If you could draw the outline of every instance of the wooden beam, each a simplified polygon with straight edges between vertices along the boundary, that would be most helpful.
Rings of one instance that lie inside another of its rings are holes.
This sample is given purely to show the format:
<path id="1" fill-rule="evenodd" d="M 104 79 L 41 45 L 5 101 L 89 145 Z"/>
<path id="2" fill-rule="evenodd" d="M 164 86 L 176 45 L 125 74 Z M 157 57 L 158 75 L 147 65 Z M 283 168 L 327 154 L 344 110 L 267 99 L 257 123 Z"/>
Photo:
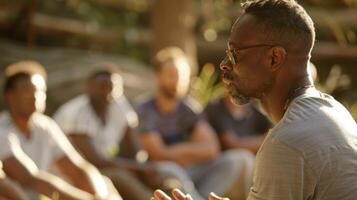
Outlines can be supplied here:
<path id="1" fill-rule="evenodd" d="M 50 32 L 56 34 L 69 34 L 76 35 L 96 41 L 107 43 L 111 43 L 119 39 L 122 32 L 119 28 L 109 28 L 103 29 L 99 27 L 99 25 L 72 19 L 52 16 L 46 15 L 47 14 L 36 13 L 33 20 L 31 24 L 35 28 L 37 33 L 41 34 L 42 33 L 48 33 Z"/>
<path id="2" fill-rule="evenodd" d="M 313 57 L 316 57 L 320 59 L 330 59 L 334 58 L 353 59 L 357 59 L 357 45 L 349 45 L 343 46 L 336 44 L 338 43 L 330 42 L 318 42 L 313 50 Z"/>
<path id="3" fill-rule="evenodd" d="M 316 25 L 317 24 L 322 27 L 324 26 L 328 26 L 331 20 L 335 23 L 342 27 L 353 27 L 357 28 L 357 8 L 353 8 L 334 10 L 329 10 L 318 8 L 307 8 L 308 13 L 310 14 Z"/>

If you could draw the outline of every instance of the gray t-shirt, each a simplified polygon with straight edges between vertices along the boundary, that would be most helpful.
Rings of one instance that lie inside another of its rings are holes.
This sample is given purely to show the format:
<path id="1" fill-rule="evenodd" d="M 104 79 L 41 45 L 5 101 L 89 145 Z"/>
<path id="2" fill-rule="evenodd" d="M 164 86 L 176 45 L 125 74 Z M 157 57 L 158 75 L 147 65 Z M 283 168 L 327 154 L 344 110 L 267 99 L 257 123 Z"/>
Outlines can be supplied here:
<path id="1" fill-rule="evenodd" d="M 267 136 L 257 155 L 253 184 L 248 199 L 251 200 L 270 200 L 274 199 L 285 200 L 303 200 L 307 199 L 332 200 L 348 200 L 357 199 L 357 125 L 347 110 L 330 96 L 321 93 L 316 95 L 306 94 L 298 97 L 292 102 L 283 118 L 271 131 Z"/>

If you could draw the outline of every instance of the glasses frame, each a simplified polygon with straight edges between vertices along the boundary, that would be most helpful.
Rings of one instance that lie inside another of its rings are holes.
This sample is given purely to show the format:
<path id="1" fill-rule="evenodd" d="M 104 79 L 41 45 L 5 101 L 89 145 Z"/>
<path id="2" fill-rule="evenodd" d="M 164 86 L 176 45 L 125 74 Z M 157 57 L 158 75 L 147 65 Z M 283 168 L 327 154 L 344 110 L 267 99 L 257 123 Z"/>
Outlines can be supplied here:
<path id="1" fill-rule="evenodd" d="M 236 55 L 238 51 L 246 50 L 251 48 L 264 47 L 273 47 L 278 45 L 266 44 L 257 44 L 255 45 L 251 45 L 239 48 L 230 48 L 228 44 L 228 46 L 226 52 L 226 57 L 227 55 L 229 62 L 230 60 L 230 63 L 234 65 L 238 63 L 238 59 L 236 59 L 235 53 Z"/>

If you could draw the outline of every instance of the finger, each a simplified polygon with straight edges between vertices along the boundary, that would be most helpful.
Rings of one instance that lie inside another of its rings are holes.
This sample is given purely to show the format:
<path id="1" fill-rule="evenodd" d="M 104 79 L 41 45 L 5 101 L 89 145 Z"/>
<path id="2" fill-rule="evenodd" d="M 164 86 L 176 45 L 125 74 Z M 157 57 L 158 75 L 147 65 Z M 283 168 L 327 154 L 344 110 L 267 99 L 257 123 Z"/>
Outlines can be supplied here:
<path id="1" fill-rule="evenodd" d="M 190 194 L 187 194 L 186 197 L 187 200 L 193 200 L 193 199 Z"/>
<path id="2" fill-rule="evenodd" d="M 160 190 L 156 190 L 154 193 L 154 198 L 158 200 L 171 200 L 171 198 L 162 191 Z"/>
<path id="3" fill-rule="evenodd" d="M 181 191 L 178 189 L 174 189 L 172 192 L 172 194 L 176 200 L 193 200 L 191 196 L 191 195 L 188 194 L 186 195 Z"/>
<path id="4" fill-rule="evenodd" d="M 209 200 L 229 200 L 229 198 L 220 197 L 215 194 L 216 193 L 211 192 L 209 196 Z"/>

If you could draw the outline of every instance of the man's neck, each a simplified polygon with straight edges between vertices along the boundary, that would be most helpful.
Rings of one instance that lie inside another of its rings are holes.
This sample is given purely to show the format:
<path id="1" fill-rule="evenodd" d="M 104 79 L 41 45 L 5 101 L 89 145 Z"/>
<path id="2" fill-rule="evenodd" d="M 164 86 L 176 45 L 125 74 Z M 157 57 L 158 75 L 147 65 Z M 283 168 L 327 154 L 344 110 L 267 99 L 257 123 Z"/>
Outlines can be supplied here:
<path id="1" fill-rule="evenodd" d="M 103 123 L 107 122 L 105 121 L 106 115 L 107 106 L 104 106 L 96 104 L 95 101 L 91 100 L 90 101 L 91 107 L 92 107 L 94 111 L 97 116 L 102 122 Z"/>
<path id="2" fill-rule="evenodd" d="M 10 114 L 13 120 L 13 121 L 20 132 L 22 134 L 27 138 L 29 138 L 31 133 L 30 132 L 29 122 L 32 115 L 26 116 L 10 110 Z"/>
<path id="3" fill-rule="evenodd" d="M 160 112 L 166 115 L 172 114 L 176 109 L 178 102 L 174 99 L 168 98 L 162 94 L 158 92 L 157 92 L 155 97 L 156 104 Z"/>
<path id="4" fill-rule="evenodd" d="M 286 83 L 280 85 L 276 85 L 276 87 L 272 89 L 270 93 L 265 95 L 261 100 L 262 104 L 266 111 L 269 115 L 273 123 L 278 123 L 283 117 L 286 111 L 286 109 L 289 103 L 295 98 L 305 93 L 308 88 L 308 86 L 313 86 L 313 84 L 311 80 L 310 80 L 308 76 L 304 76 L 300 78 L 293 81 L 289 83 L 284 82 Z"/>

